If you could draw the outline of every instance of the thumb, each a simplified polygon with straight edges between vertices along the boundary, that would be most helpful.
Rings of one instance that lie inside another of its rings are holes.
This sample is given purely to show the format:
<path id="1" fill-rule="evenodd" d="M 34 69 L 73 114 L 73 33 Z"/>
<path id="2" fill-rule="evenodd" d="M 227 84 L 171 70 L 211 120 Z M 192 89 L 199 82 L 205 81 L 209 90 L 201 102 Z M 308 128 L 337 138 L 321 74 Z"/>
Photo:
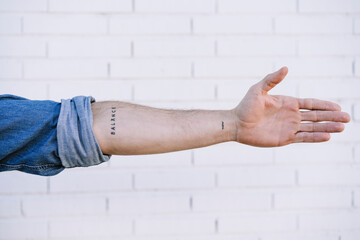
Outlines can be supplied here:
<path id="1" fill-rule="evenodd" d="M 288 68 L 287 67 L 283 67 L 277 71 L 267 75 L 260 83 L 261 83 L 261 88 L 264 94 L 271 90 L 273 88 L 278 84 L 284 79 L 288 72 Z"/>

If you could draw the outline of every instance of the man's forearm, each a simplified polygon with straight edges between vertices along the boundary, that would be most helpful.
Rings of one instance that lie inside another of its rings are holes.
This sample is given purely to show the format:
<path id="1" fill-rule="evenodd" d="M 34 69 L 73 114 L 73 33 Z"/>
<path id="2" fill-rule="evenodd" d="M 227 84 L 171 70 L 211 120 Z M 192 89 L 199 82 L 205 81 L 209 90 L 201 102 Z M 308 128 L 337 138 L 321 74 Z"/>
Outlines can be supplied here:
<path id="1" fill-rule="evenodd" d="M 223 142 L 236 140 L 236 117 L 233 110 L 171 110 L 161 109 L 144 106 L 123 102 L 96 102 L 92 104 L 93 120 L 93 129 L 102 151 L 106 154 L 129 155 L 161 153 L 189 149 L 203 147 Z"/>

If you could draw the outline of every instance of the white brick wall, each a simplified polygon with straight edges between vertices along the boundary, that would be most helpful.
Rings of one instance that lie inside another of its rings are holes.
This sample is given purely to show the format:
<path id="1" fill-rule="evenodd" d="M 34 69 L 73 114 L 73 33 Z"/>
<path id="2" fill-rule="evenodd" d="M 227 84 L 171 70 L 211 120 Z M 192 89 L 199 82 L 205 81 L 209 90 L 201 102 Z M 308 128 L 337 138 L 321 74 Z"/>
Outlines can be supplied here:
<path id="1" fill-rule="evenodd" d="M 183 109 L 228 109 L 236 106 L 249 87 L 268 73 L 284 65 L 289 67 L 289 75 L 272 93 L 277 94 L 328 99 L 338 102 L 353 117 L 343 134 L 333 134 L 330 143 L 314 144 L 298 144 L 275 149 L 250 147 L 233 142 L 202 148 L 163 154 L 132 156 L 113 156 L 111 162 L 88 168 L 66 170 L 55 177 L 42 177 L 16 172 L 0 172 L 0 240 L 51 239 L 203 240 L 360 240 L 360 1 L 356 0 L 127 0 L 0 0 L 0 94 L 10 93 L 32 99 L 49 99 L 57 101 L 79 95 L 93 96 L 98 100 L 121 100 L 157 107 Z"/>

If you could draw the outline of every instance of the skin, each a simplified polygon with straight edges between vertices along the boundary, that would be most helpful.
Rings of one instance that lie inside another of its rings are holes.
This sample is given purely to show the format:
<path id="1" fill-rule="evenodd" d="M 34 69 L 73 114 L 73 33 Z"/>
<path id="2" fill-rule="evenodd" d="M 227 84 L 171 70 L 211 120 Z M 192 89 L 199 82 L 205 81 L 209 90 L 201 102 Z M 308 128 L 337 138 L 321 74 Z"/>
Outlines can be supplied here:
<path id="1" fill-rule="evenodd" d="M 95 136 L 103 153 L 114 155 L 132 155 L 162 153 L 202 147 L 229 141 L 234 141 L 244 144 L 261 147 L 277 147 L 300 142 L 324 142 L 330 140 L 330 133 L 340 132 L 344 130 L 344 124 L 350 121 L 350 115 L 341 111 L 341 107 L 337 103 L 314 99 L 301 99 L 287 96 L 269 95 L 268 92 L 283 80 L 288 72 L 288 68 L 284 67 L 276 72 L 269 74 L 261 81 L 251 87 L 243 99 L 235 108 L 228 110 L 171 110 L 155 108 L 117 101 L 98 102 L 92 103 L 93 121 L 93 128 Z"/>

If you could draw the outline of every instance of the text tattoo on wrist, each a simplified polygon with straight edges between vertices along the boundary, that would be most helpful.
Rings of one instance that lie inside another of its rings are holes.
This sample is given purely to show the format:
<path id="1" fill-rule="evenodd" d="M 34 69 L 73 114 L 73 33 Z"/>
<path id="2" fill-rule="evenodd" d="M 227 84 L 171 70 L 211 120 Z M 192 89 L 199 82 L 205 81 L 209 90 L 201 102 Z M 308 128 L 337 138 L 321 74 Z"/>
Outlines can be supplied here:
<path id="1" fill-rule="evenodd" d="M 224 122 L 222 120 L 222 129 L 224 129 Z"/>
<path id="2" fill-rule="evenodd" d="M 116 121 L 116 107 L 111 107 L 111 116 L 110 125 L 111 131 L 111 135 L 115 135 Z"/>

